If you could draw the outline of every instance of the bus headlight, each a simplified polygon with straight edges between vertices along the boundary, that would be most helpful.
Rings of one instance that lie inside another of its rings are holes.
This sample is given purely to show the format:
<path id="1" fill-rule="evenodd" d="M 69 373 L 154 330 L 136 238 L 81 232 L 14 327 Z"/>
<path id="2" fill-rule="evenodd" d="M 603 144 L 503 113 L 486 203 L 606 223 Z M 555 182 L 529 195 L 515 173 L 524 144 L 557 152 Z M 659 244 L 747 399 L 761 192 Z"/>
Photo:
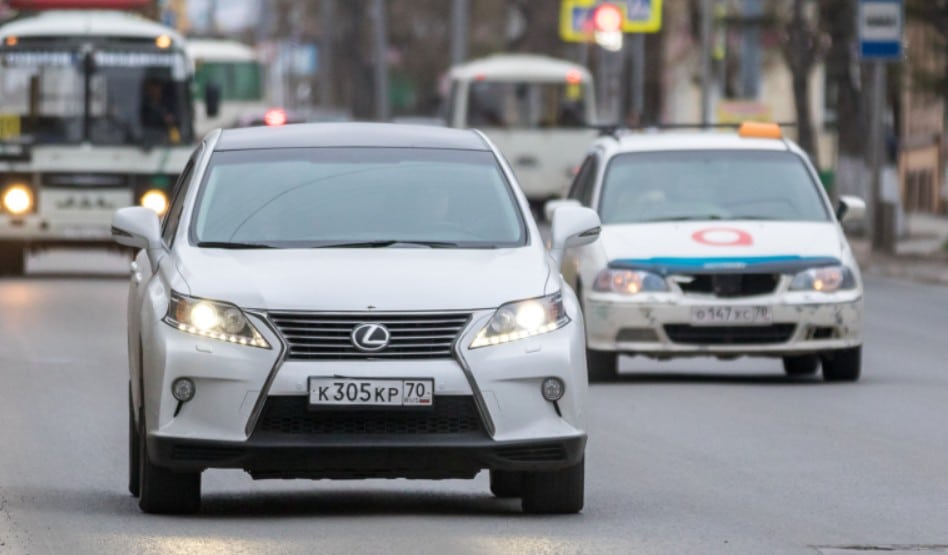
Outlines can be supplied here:
<path id="1" fill-rule="evenodd" d="M 152 189 L 143 194 L 140 200 L 140 205 L 152 210 L 162 217 L 167 210 L 169 205 L 167 196 L 164 191 L 156 189 Z"/>
<path id="2" fill-rule="evenodd" d="M 33 195 L 31 189 L 24 185 L 17 184 L 10 187 L 3 193 L 3 206 L 6 211 L 15 215 L 21 215 L 27 213 L 33 208 Z"/>

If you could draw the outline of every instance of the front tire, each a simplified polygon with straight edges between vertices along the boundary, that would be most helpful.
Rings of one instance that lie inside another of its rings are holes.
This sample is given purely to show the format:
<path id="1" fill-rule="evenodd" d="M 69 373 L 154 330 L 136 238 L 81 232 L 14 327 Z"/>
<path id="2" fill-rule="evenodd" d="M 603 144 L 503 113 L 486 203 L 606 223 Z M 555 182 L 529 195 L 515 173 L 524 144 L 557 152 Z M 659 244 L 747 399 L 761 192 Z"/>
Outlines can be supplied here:
<path id="1" fill-rule="evenodd" d="M 176 472 L 153 464 L 149 458 L 143 425 L 139 429 L 139 452 L 140 466 L 139 507 L 143 512 L 153 514 L 192 514 L 197 512 L 200 508 L 201 472 Z"/>
<path id="2" fill-rule="evenodd" d="M 0 276 L 11 276 L 18 277 L 24 275 L 25 271 L 25 250 L 24 245 L 18 243 L 8 242 L 0 243 Z"/>
<path id="3" fill-rule="evenodd" d="M 584 459 L 575 465 L 561 470 L 536 472 L 525 472 L 522 485 L 522 508 L 524 512 L 536 514 L 569 514 L 581 512 L 584 504 Z"/>
<path id="4" fill-rule="evenodd" d="M 500 498 L 514 498 L 522 496 L 523 472 L 512 471 L 490 470 L 490 489 L 494 496 Z"/>
<path id="5" fill-rule="evenodd" d="M 861 371 L 861 346 L 851 348 L 835 350 L 821 354 L 822 368 L 823 379 L 828 382 L 854 382 L 859 379 Z"/>
<path id="6" fill-rule="evenodd" d="M 601 383 L 615 381 L 618 377 L 618 353 L 610 351 L 601 351 L 590 349 L 586 349 L 586 356 L 588 379 L 590 383 Z"/>
<path id="7" fill-rule="evenodd" d="M 140 460 L 141 442 L 139 432 L 135 422 L 133 405 L 131 393 L 131 382 L 129 385 L 129 412 L 128 416 L 129 424 L 129 446 L 128 458 L 129 468 L 128 470 L 129 478 L 128 488 L 131 496 L 138 497 L 140 493 Z"/>
<path id="8" fill-rule="evenodd" d="M 819 357 L 815 355 L 802 355 L 800 356 L 791 356 L 783 357 L 783 365 L 786 375 L 791 376 L 808 376 L 816 373 L 819 367 Z"/>

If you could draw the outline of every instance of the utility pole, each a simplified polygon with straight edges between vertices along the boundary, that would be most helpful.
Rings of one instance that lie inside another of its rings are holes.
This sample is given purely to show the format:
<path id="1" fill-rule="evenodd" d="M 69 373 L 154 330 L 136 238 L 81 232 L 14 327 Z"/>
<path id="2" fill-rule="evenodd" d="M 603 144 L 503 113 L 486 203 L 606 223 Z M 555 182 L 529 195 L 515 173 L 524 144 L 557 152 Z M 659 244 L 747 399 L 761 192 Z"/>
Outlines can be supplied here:
<path id="1" fill-rule="evenodd" d="M 701 5 L 701 121 L 703 125 L 709 125 L 712 123 L 711 118 L 711 103 L 712 82 L 713 78 L 711 65 L 712 37 L 712 14 L 713 0 L 701 0 L 700 7 Z"/>
<path id="2" fill-rule="evenodd" d="M 746 99 L 755 99 L 759 96 L 761 59 L 760 52 L 760 21 L 763 15 L 763 8 L 761 0 L 744 0 L 743 7 L 743 21 L 741 56 L 741 94 Z"/>
<path id="3" fill-rule="evenodd" d="M 891 215 L 886 213 L 888 206 L 883 202 L 882 187 L 882 168 L 885 162 L 884 118 L 886 90 L 886 62 L 882 61 L 871 61 L 872 81 L 869 148 L 869 157 L 871 176 L 871 243 L 873 250 L 891 252 L 893 238 Z"/>
<path id="4" fill-rule="evenodd" d="M 637 119 L 636 124 L 641 125 L 645 123 L 644 111 L 645 67 L 645 36 L 641 33 L 633 33 L 630 37 L 630 42 L 632 57 L 632 100 L 631 105 L 632 111 Z"/>
<path id="5" fill-rule="evenodd" d="M 374 14 L 375 24 L 374 28 L 375 56 L 375 103 L 376 119 L 380 121 L 388 121 L 390 117 L 388 73 L 387 17 L 385 0 L 374 0 Z"/>
<path id="6" fill-rule="evenodd" d="M 335 21 L 334 9 L 336 0 L 322 0 L 320 16 L 321 20 L 321 52 L 319 58 L 320 94 L 320 104 L 325 108 L 331 108 L 334 102 L 333 97 L 332 65 L 333 59 L 333 32 Z"/>
<path id="7" fill-rule="evenodd" d="M 469 0 L 453 0 L 452 7 L 452 24 L 451 47 L 451 56 L 452 64 L 459 64 L 463 62 L 467 59 L 468 34 L 469 18 Z"/>

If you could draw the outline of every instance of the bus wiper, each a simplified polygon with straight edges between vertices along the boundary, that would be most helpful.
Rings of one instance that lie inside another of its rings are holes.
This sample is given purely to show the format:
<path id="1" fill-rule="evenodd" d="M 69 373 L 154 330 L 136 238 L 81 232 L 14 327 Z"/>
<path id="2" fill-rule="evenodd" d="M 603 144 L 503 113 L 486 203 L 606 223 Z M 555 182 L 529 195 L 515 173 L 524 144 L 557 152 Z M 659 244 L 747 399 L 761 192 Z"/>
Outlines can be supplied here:
<path id="1" fill-rule="evenodd" d="M 333 243 L 315 246 L 312 248 L 383 248 L 398 245 L 420 246 L 434 248 L 448 248 L 457 247 L 459 243 L 443 241 L 426 241 L 404 240 L 377 240 L 375 241 L 361 241 Z"/>
<path id="2" fill-rule="evenodd" d="M 202 248 L 240 249 L 273 249 L 278 247 L 272 245 L 257 243 L 234 242 L 220 241 L 201 241 L 196 244 L 197 247 Z"/>
<path id="3" fill-rule="evenodd" d="M 691 221 L 708 220 L 721 220 L 725 218 L 717 214 L 711 214 L 707 215 L 698 215 L 682 216 L 658 218 L 643 220 L 644 223 L 661 222 Z"/>

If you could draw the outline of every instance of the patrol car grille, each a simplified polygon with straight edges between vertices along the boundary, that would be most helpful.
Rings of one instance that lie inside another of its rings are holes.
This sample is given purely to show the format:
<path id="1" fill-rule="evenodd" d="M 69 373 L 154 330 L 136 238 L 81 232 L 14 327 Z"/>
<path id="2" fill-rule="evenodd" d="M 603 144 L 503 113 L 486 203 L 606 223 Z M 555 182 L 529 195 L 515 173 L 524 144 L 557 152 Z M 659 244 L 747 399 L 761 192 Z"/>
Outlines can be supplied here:
<path id="1" fill-rule="evenodd" d="M 718 273 L 714 274 L 696 274 L 684 276 L 691 281 L 683 280 L 677 282 L 684 293 L 689 293 L 711 294 L 720 297 L 739 297 L 770 294 L 774 292 L 780 280 L 780 274 L 758 273 Z"/>
<path id="2" fill-rule="evenodd" d="M 390 314 L 353 313 L 343 314 L 283 312 L 269 312 L 269 318 L 279 330 L 288 345 L 287 358 L 299 360 L 396 359 L 426 359 L 449 358 L 453 355 L 453 344 L 470 319 L 471 313 L 408 313 Z M 366 323 L 382 324 L 390 331 L 390 341 L 387 347 L 375 352 L 362 352 L 354 346 L 351 335 L 356 327 Z"/>
<path id="3" fill-rule="evenodd" d="M 312 435 L 392 435 L 481 433 L 484 429 L 472 396 L 435 396 L 433 406 L 419 409 L 409 408 L 374 408 L 362 409 L 346 408 L 309 411 L 308 396 L 274 396 L 267 399 L 256 430 L 257 434 Z"/>
<path id="4" fill-rule="evenodd" d="M 683 324 L 669 324 L 664 326 L 665 331 L 671 341 L 675 343 L 709 345 L 744 345 L 777 344 L 787 342 L 792 336 L 796 328 L 796 324 L 777 324 L 766 326 L 695 326 Z"/>

